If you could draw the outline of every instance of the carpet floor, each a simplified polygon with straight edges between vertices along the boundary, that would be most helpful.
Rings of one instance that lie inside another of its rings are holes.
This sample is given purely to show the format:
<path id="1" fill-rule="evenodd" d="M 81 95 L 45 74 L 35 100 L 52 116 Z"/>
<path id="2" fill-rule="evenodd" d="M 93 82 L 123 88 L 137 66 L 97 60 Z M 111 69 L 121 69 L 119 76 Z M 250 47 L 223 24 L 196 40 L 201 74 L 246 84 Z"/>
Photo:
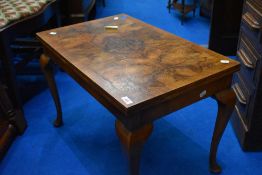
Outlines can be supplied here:
<path id="1" fill-rule="evenodd" d="M 58 72 L 56 76 L 57 83 L 62 103 L 64 119 L 64 126 L 60 128 L 54 128 L 52 122 L 56 114 L 54 105 L 50 93 L 47 89 L 43 90 L 24 105 L 25 113 L 29 125 L 23 136 L 17 138 L 0 165 L 0 175 L 126 175 L 128 170 L 126 156 L 115 133 L 114 125 L 115 117 L 72 79 L 65 72 Z M 155 122 L 153 133 L 146 143 L 141 158 L 141 175 L 201 175 L 210 174 L 208 168 L 208 159 L 210 143 L 214 126 L 217 110 L 217 104 L 213 99 L 208 98 L 175 112 Z M 183 26 L 180 23 L 180 17 L 179 13 L 172 11 L 168 13 L 166 0 L 106 0 L 106 7 L 102 7 L 101 2 L 97 4 L 97 18 L 123 13 L 127 14 L 201 45 L 206 45 L 208 41 L 209 29 L 209 20 L 198 16 L 194 17 L 189 13 Z M 261 175 L 262 153 L 245 153 L 241 149 L 231 126 L 229 124 L 222 138 L 218 153 L 218 160 L 223 168 L 222 175 Z"/>

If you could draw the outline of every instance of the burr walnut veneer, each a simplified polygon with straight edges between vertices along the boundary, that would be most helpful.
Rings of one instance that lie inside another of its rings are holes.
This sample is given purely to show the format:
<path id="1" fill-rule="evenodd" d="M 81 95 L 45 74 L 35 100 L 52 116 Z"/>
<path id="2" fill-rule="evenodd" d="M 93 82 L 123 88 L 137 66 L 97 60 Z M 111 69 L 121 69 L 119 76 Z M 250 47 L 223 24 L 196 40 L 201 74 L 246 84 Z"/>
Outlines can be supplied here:
<path id="1" fill-rule="evenodd" d="M 124 147 L 127 151 L 129 160 L 130 174 L 134 175 L 139 173 L 139 158 L 141 150 L 143 144 L 149 136 L 153 128 L 153 122 L 167 114 L 207 97 L 212 96 L 217 100 L 219 108 L 210 151 L 210 170 L 213 172 L 219 172 L 222 170 L 216 162 L 216 154 L 218 145 L 235 103 L 235 95 L 231 88 L 231 81 L 233 73 L 239 70 L 239 63 L 223 56 L 166 32 L 124 14 L 120 14 L 118 20 L 114 20 L 114 16 L 42 32 L 37 34 L 43 45 L 45 54 L 41 57 L 40 62 L 49 84 L 57 109 L 58 115 L 54 125 L 59 127 L 62 123 L 62 116 L 61 107 L 52 71 L 52 62 L 58 64 L 84 88 L 109 110 L 114 114 L 117 119 L 115 124 L 117 133 Z M 108 25 L 117 25 L 119 30 L 108 30 L 104 28 Z M 221 60 L 229 60 L 228 64 L 221 63 Z"/>

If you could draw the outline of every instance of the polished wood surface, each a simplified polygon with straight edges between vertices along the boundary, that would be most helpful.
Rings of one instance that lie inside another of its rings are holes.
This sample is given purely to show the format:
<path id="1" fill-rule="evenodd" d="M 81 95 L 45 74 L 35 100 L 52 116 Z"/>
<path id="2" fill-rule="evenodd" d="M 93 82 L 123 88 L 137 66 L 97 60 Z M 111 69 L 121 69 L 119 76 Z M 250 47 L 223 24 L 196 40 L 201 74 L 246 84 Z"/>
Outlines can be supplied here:
<path id="1" fill-rule="evenodd" d="M 125 112 L 150 105 L 152 103 L 172 94 L 181 93 L 181 90 L 185 91 L 194 85 L 193 83 L 211 80 L 225 74 L 229 75 L 238 69 L 238 63 L 230 59 L 230 64 L 221 64 L 220 60 L 229 59 L 163 31 L 148 25 L 125 15 L 120 15 L 120 21 L 114 21 L 112 17 L 107 18 L 102 20 L 98 20 L 38 33 L 39 38 L 46 44 L 46 47 L 51 47 L 55 54 L 59 54 L 60 59 L 75 68 L 78 74 L 82 74 L 86 78 L 87 84 L 91 81 L 99 88 L 105 90 L 105 96 L 109 97 L 119 105 L 119 108 Z M 119 25 L 119 31 L 105 31 L 104 25 Z M 127 96 L 134 102 L 128 105 L 120 98 Z M 56 36 L 48 34 L 53 31 L 57 32 Z"/>
<path id="2" fill-rule="evenodd" d="M 143 143 L 151 133 L 153 121 L 165 115 L 209 96 L 215 96 L 218 102 L 230 106 L 231 100 L 227 99 L 226 95 L 217 95 L 225 92 L 230 91 L 231 82 L 233 73 L 239 70 L 239 63 L 235 61 L 166 32 L 124 14 L 118 14 L 119 20 L 114 20 L 115 16 L 65 27 L 42 32 L 37 34 L 45 49 L 45 55 L 41 58 L 46 58 L 50 57 L 54 62 L 60 66 L 82 86 L 117 117 L 116 130 L 121 141 L 128 151 L 130 166 L 130 174 L 134 175 L 138 173 L 139 161 L 139 157 Z M 216 162 L 216 154 L 218 145 L 229 117 L 227 110 L 224 110 L 223 105 L 219 105 L 219 110 L 223 112 L 218 114 L 218 118 L 224 118 L 217 121 L 211 148 L 210 165 L 211 171 L 216 172 L 220 171 Z M 55 86 L 50 88 L 54 97 L 58 95 Z M 118 26 L 118 30 L 111 29 L 109 30 L 104 27 L 113 25 Z M 59 99 L 55 98 L 54 99 L 60 108 Z M 229 63 L 221 63 L 221 60 L 226 61 Z"/>

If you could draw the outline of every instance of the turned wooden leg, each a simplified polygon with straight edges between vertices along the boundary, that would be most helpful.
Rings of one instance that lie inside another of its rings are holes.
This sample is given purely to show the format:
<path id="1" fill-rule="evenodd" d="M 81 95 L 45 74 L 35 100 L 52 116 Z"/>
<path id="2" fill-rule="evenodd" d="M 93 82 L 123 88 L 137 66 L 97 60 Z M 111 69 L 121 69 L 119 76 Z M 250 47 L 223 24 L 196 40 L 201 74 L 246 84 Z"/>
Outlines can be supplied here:
<path id="1" fill-rule="evenodd" d="M 115 125 L 116 129 L 116 132 L 119 137 L 122 144 L 126 150 L 128 154 L 129 164 L 129 174 L 132 175 L 139 175 L 140 153 L 141 154 L 142 149 L 143 145 L 152 132 L 153 126 L 152 124 L 148 124 L 141 128 L 131 132 L 132 131 L 127 130 L 123 124 L 119 121 L 116 121 Z"/>
<path id="2" fill-rule="evenodd" d="M 216 160 L 217 151 L 219 143 L 229 120 L 235 104 L 236 98 L 234 91 L 232 89 L 228 89 L 228 90 L 223 91 L 215 95 L 215 99 L 217 100 L 218 106 L 218 112 L 216 122 L 211 144 L 209 161 L 210 165 L 210 171 L 213 173 L 219 173 L 221 172 L 221 168 L 218 164 Z"/>
<path id="3" fill-rule="evenodd" d="M 58 93 L 57 87 L 56 84 L 53 73 L 54 73 L 53 66 L 52 62 L 51 62 L 50 58 L 43 54 L 42 54 L 40 58 L 40 65 L 42 69 L 49 86 L 51 93 L 52 96 L 56 106 L 57 114 L 56 120 L 54 122 L 54 126 L 57 127 L 61 126 L 63 123 L 62 116 L 62 112 L 60 100 Z"/>

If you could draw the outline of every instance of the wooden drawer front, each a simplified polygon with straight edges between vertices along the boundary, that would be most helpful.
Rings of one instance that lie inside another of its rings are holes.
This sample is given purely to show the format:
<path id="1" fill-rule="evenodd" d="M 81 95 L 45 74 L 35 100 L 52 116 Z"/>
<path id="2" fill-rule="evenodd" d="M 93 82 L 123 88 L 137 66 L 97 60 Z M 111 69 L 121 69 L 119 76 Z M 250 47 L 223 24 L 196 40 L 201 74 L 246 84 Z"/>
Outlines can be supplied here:
<path id="1" fill-rule="evenodd" d="M 250 42 L 244 40 L 245 37 L 240 37 L 239 46 L 237 53 L 237 57 L 238 59 L 241 63 L 241 71 L 250 81 L 254 83 L 255 87 L 256 86 L 260 75 L 260 69 L 258 66 L 261 61 L 261 59 L 258 54 L 255 50 L 250 44 Z"/>
<path id="2" fill-rule="evenodd" d="M 248 107 L 250 102 L 250 98 L 253 92 L 252 88 L 245 85 L 249 84 L 245 82 L 243 77 L 242 77 L 240 73 L 238 73 L 234 76 L 233 85 L 232 87 L 236 95 L 237 99 L 236 104 L 237 109 L 238 107 L 238 112 L 240 113 L 243 118 L 243 119 L 247 124 L 248 118 L 247 120 L 248 112 Z"/>
<path id="3" fill-rule="evenodd" d="M 260 3 L 258 3 L 254 0 L 247 0 L 244 7 L 242 19 L 242 27 L 249 29 L 252 34 L 253 35 L 254 35 L 256 42 L 261 44 L 262 28 L 262 8 Z"/>

